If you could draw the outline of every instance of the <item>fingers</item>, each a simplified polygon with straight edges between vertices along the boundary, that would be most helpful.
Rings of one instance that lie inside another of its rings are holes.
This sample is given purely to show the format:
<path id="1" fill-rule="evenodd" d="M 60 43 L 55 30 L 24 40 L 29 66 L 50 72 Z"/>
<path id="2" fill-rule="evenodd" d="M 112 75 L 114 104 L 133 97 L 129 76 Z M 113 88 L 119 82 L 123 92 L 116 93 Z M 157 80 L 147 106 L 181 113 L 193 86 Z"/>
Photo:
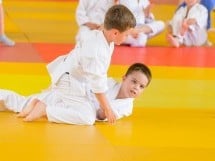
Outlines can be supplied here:
<path id="1" fill-rule="evenodd" d="M 114 124 L 116 121 L 116 117 L 114 113 L 111 113 L 107 118 L 109 123 Z"/>
<path id="2" fill-rule="evenodd" d="M 107 121 L 111 124 L 114 124 L 116 121 L 116 119 L 114 118 L 112 118 Z"/>

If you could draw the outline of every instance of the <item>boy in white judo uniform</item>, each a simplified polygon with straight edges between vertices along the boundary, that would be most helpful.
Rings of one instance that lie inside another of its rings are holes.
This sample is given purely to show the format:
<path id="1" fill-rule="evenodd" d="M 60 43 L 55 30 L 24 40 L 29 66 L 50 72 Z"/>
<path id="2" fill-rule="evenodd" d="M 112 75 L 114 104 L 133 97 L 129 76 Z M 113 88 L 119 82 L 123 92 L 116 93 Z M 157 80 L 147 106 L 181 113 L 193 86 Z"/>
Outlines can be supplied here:
<path id="1" fill-rule="evenodd" d="M 165 25 L 163 21 L 157 20 L 154 17 L 154 16 L 151 11 L 151 4 L 149 0 L 120 0 L 119 3 L 124 5 L 130 9 L 136 18 L 137 24 L 135 28 L 131 34 L 128 37 L 124 43 L 125 44 L 136 47 L 142 47 L 146 46 L 148 39 L 153 37 L 157 35 L 163 31 L 165 27 Z"/>
<path id="2" fill-rule="evenodd" d="M 146 88 L 150 83 L 152 78 L 151 72 L 149 68 L 145 65 L 141 63 L 133 63 L 128 69 L 123 77 L 121 82 L 117 82 L 117 81 L 111 78 L 108 79 L 108 89 L 106 93 L 107 98 L 109 101 L 113 111 L 116 116 L 116 119 L 118 119 L 131 115 L 133 110 L 133 103 L 134 99 L 138 97 Z M 106 118 L 104 113 L 102 109 L 97 104 L 97 119 L 100 120 L 105 120 Z"/>
<path id="3" fill-rule="evenodd" d="M 150 69 L 145 65 L 141 63 L 133 63 L 128 69 L 120 82 L 117 81 L 112 78 L 108 78 L 107 82 L 108 86 L 108 90 L 105 93 L 106 96 L 115 115 L 117 120 L 128 116 L 132 114 L 133 108 L 133 103 L 134 99 L 141 95 L 141 94 L 146 88 L 150 83 L 152 78 Z M 91 94 L 91 98 L 90 100 L 94 107 L 96 114 L 96 120 L 101 120 L 105 121 L 106 117 L 104 111 L 100 107 L 98 102 L 92 93 Z M 45 108 L 40 106 L 36 107 L 35 105 L 40 101 L 36 99 L 30 103 L 19 115 L 22 116 L 27 116 L 26 114 L 30 115 L 31 111 L 35 108 Z M 14 97 L 20 97 L 20 99 L 25 99 L 24 97 L 20 96 L 19 96 L 15 93 L 11 93 L 11 99 L 14 94 Z M 47 115 L 46 113 L 41 116 Z M 3 102 L 1 102 L 2 104 L 2 108 L 3 106 Z M 77 114 L 75 110 L 74 113 L 76 113 Z"/>
<path id="4" fill-rule="evenodd" d="M 189 46 L 201 46 L 206 44 L 207 40 L 207 25 L 208 13 L 207 9 L 203 5 L 199 4 L 199 0 L 185 0 L 186 6 L 184 7 L 180 7 L 175 13 L 172 19 L 169 23 L 167 27 L 167 39 L 171 46 L 178 47 L 182 45 Z"/>
<path id="5" fill-rule="evenodd" d="M 36 119 L 44 112 L 46 113 L 49 121 L 60 123 L 91 125 L 95 123 L 96 114 L 94 106 L 91 102 L 91 94 L 94 94 L 106 116 L 108 121 L 111 123 L 115 122 L 116 118 L 104 93 L 107 89 L 107 71 L 109 67 L 114 47 L 114 43 L 118 45 L 123 42 L 126 38 L 130 29 L 134 27 L 136 23 L 134 16 L 128 8 L 122 5 L 115 5 L 108 10 L 105 17 L 104 26 L 103 30 L 96 30 L 89 32 L 85 38 L 78 42 L 73 50 L 69 54 L 59 57 L 48 65 L 48 69 L 52 83 L 49 90 L 40 94 L 31 97 L 29 107 L 34 106 L 45 106 L 45 108 L 34 108 L 30 114 L 24 112 L 19 115 L 25 118 L 26 121 L 31 121 Z M 17 112 L 21 112 L 25 105 L 29 103 L 22 99 L 14 97 L 10 97 L 10 92 L 4 91 L 0 91 L 0 100 L 4 100 L 4 103 L 8 109 Z M 43 109 L 44 111 L 37 111 Z"/>
<path id="6" fill-rule="evenodd" d="M 2 0 L 0 0 L 0 43 L 1 43 L 7 46 L 14 46 L 15 44 L 15 42 L 10 39 L 5 35 L 4 26 L 4 13 L 2 4 Z"/>
<path id="7" fill-rule="evenodd" d="M 82 38 L 80 37 L 85 37 L 88 31 L 91 30 L 99 30 L 102 25 L 104 21 L 105 15 L 108 9 L 115 4 L 115 0 L 80 0 L 76 9 L 76 20 L 79 27 L 79 30 L 76 36 L 76 39 L 77 41 Z"/>

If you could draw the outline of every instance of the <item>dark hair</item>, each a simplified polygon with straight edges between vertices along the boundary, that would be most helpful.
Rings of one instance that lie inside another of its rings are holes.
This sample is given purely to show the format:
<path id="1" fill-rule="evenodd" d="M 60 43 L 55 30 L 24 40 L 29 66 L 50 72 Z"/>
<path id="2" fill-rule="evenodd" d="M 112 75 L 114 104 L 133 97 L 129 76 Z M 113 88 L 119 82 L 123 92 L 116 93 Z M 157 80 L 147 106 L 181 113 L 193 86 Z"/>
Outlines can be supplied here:
<path id="1" fill-rule="evenodd" d="M 136 20 L 134 16 L 130 10 L 126 7 L 123 5 L 118 4 L 120 5 L 115 5 L 108 9 L 108 10 L 105 16 L 104 24 L 104 28 L 108 30 L 113 28 L 119 30 L 121 32 L 123 32 L 131 28 L 134 28 L 136 25 Z"/>
<path id="2" fill-rule="evenodd" d="M 147 84 L 148 86 L 151 81 L 152 77 L 152 75 L 150 69 L 145 65 L 142 63 L 135 63 L 131 65 L 128 69 L 125 75 L 126 76 L 127 76 L 133 72 L 135 71 L 139 71 L 146 75 L 146 76 L 148 79 L 148 84 Z"/>

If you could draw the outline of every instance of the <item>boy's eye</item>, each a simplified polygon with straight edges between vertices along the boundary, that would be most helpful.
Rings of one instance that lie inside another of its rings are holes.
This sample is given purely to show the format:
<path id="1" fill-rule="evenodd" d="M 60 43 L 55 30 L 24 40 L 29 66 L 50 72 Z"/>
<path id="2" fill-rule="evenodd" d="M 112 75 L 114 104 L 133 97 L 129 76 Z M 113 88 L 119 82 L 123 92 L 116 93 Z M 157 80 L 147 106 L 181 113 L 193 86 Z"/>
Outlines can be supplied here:
<path id="1" fill-rule="evenodd" d="M 136 80 L 132 80 L 132 81 L 135 85 L 137 82 Z"/>
<path id="2" fill-rule="evenodd" d="M 146 87 L 144 85 L 140 85 L 140 88 L 143 89 Z"/>

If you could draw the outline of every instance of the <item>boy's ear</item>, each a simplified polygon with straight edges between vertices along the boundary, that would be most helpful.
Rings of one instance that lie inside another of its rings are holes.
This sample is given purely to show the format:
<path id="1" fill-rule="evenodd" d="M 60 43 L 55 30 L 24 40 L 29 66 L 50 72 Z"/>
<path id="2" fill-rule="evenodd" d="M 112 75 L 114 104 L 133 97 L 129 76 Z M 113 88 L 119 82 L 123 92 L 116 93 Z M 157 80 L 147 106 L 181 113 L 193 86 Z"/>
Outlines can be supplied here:
<path id="1" fill-rule="evenodd" d="M 117 29 L 113 29 L 113 33 L 115 36 L 119 34 L 119 31 Z"/>
<path id="2" fill-rule="evenodd" d="M 126 77 L 125 74 L 122 78 L 123 82 L 126 78 Z"/>

